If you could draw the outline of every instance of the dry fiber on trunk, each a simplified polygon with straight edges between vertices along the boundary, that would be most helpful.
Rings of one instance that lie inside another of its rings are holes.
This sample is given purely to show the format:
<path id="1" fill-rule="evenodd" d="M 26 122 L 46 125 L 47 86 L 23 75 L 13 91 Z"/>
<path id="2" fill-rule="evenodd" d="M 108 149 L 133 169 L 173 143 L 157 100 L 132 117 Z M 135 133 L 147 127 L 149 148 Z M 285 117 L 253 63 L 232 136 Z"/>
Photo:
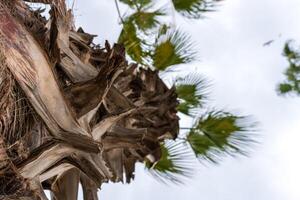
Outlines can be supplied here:
<path id="1" fill-rule="evenodd" d="M 130 182 L 134 177 L 135 163 L 147 160 L 154 163 L 160 159 L 161 155 L 160 143 L 166 139 L 173 139 L 177 137 L 178 131 L 178 118 L 176 114 L 177 99 L 174 87 L 169 89 L 159 77 L 157 72 L 141 68 L 134 64 L 128 64 L 125 58 L 125 48 L 119 44 L 111 46 L 107 43 L 102 47 L 93 43 L 94 35 L 86 33 L 80 28 L 75 31 L 72 12 L 66 9 L 65 0 L 0 0 L 0 199 L 46 199 L 43 190 L 47 189 L 51 191 L 52 199 L 59 200 L 72 200 L 77 198 L 79 182 L 83 187 L 84 199 L 89 200 L 97 199 L 97 189 L 105 182 Z M 49 20 L 41 16 L 41 10 L 32 10 L 26 2 L 50 4 L 51 8 Z"/>

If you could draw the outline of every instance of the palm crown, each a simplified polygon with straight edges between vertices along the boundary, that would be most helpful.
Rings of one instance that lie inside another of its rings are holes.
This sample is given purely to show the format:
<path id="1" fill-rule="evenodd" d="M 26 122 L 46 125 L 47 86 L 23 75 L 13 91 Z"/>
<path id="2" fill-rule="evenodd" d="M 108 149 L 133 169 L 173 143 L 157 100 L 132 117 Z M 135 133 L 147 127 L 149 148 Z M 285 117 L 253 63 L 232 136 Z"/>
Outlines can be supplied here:
<path id="1" fill-rule="evenodd" d="M 182 137 L 175 140 L 162 143 L 162 158 L 156 163 L 146 162 L 145 165 L 149 172 L 161 181 L 165 182 L 169 181 L 177 183 L 181 183 L 183 177 L 189 177 L 195 169 L 194 164 L 195 159 L 201 161 L 205 160 L 216 164 L 224 154 L 233 155 L 239 154 L 246 155 L 249 149 L 249 144 L 256 142 L 250 138 L 255 128 L 255 124 L 250 122 L 248 117 L 242 116 L 237 116 L 228 112 L 216 110 L 210 110 L 206 108 L 207 92 L 208 83 L 199 73 L 193 73 L 186 75 L 173 78 L 173 85 L 175 85 L 179 103 L 176 109 L 181 113 L 195 120 L 191 127 L 180 128 Z M 196 50 L 190 36 L 177 28 L 174 24 L 168 22 L 168 17 L 172 16 L 176 12 L 184 18 L 193 19 L 198 19 L 203 17 L 206 12 L 214 11 L 221 0 L 171 0 L 167 6 L 158 9 L 157 1 L 149 0 L 119 0 L 129 7 L 129 11 L 124 15 L 120 13 L 118 1 L 115 1 L 117 6 L 122 27 L 118 42 L 125 44 L 127 54 L 131 59 L 138 63 L 143 67 L 149 68 L 153 67 L 162 73 L 172 75 L 172 67 L 189 63 L 196 60 Z"/>

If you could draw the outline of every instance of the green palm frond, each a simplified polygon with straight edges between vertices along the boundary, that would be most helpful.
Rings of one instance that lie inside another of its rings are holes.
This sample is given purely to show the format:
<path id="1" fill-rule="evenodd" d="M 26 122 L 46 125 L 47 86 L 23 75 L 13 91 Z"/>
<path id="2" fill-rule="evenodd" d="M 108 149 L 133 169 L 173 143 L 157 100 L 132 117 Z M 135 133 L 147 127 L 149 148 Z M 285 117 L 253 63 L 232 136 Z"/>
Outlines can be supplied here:
<path id="1" fill-rule="evenodd" d="M 120 2 L 121 2 L 128 5 L 129 7 L 134 8 L 140 9 L 147 6 L 152 3 L 152 0 L 120 0 Z"/>
<path id="2" fill-rule="evenodd" d="M 286 80 L 278 85 L 277 88 L 278 93 L 282 95 L 290 94 L 294 93 L 295 94 L 300 95 L 300 50 L 297 49 L 293 47 L 293 45 L 292 41 L 287 41 L 284 47 L 283 54 L 287 59 L 289 63 L 289 65 L 284 74 L 286 76 Z"/>
<path id="3" fill-rule="evenodd" d="M 294 87 L 292 84 L 286 83 L 280 83 L 277 88 L 278 93 L 282 95 L 288 94 L 289 93 L 293 91 Z"/>
<path id="4" fill-rule="evenodd" d="M 122 44 L 125 46 L 127 54 L 135 61 L 139 63 L 142 63 L 144 54 L 142 46 L 142 41 L 138 36 L 138 34 L 135 26 L 131 20 L 126 20 L 123 24 L 123 28 L 120 34 L 118 41 L 118 43 Z"/>
<path id="5" fill-rule="evenodd" d="M 172 0 L 175 10 L 184 16 L 188 18 L 198 19 L 198 18 L 202 17 L 203 13 L 205 12 L 214 11 L 217 1 L 218 2 L 222 0 Z"/>
<path id="6" fill-rule="evenodd" d="M 130 16 L 129 19 L 133 21 L 137 26 L 140 30 L 145 31 L 152 29 L 156 27 L 160 24 L 159 20 L 157 18 L 160 16 L 164 15 L 164 13 L 162 11 L 158 10 L 153 12 L 142 11 L 138 11 Z"/>
<path id="7" fill-rule="evenodd" d="M 150 174 L 154 176 L 159 181 L 165 183 L 171 182 L 177 184 L 184 183 L 181 181 L 185 178 L 191 177 L 194 171 L 194 161 L 195 157 L 188 146 L 185 143 L 176 141 L 166 141 L 165 144 L 161 145 L 162 155 L 161 159 L 159 161 L 152 165 L 148 162 L 145 163 L 146 168 L 149 170 Z"/>
<path id="8" fill-rule="evenodd" d="M 300 59 L 300 53 L 298 52 L 297 51 L 292 45 L 293 45 L 293 41 L 291 40 L 286 42 L 284 47 L 283 54 L 286 58 L 287 57 L 290 62 L 293 60 L 298 59 Z"/>
<path id="9" fill-rule="evenodd" d="M 202 107 L 204 103 L 207 98 L 207 86 L 208 86 L 205 80 L 200 74 L 196 73 L 192 73 L 182 78 L 177 79 L 176 83 L 175 84 L 176 88 L 176 92 L 178 96 L 180 104 L 178 105 L 177 110 L 187 115 L 193 115 L 192 111 L 193 111 Z"/>
<path id="10" fill-rule="evenodd" d="M 165 39 L 161 42 L 160 42 L 156 45 L 152 56 L 153 64 L 158 70 L 164 70 L 173 65 L 189 63 L 195 59 L 195 55 L 196 53 L 193 48 L 193 44 L 190 40 L 190 36 L 177 30 L 170 33 L 167 33 L 166 39 Z"/>
<path id="11" fill-rule="evenodd" d="M 201 117 L 194 125 L 194 126 L 187 135 L 187 140 L 195 154 L 200 160 L 204 159 L 214 163 L 217 163 L 222 155 L 226 154 L 234 156 L 234 155 L 239 154 L 246 155 L 249 150 L 250 144 L 255 143 L 252 139 L 255 124 L 250 122 L 247 117 L 240 116 L 236 116 L 232 114 L 225 112 L 217 111 L 219 112 L 214 111 L 208 113 Z"/>

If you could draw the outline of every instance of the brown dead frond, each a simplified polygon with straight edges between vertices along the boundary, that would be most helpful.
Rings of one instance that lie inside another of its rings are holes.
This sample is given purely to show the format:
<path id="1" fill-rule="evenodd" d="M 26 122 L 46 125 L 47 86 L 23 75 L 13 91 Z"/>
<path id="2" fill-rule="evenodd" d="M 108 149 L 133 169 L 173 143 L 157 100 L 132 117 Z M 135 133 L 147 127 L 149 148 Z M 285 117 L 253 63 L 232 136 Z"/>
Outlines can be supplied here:
<path id="1" fill-rule="evenodd" d="M 173 139 L 177 137 L 179 126 L 176 108 L 178 103 L 175 88 L 169 89 L 159 77 L 157 72 L 140 68 L 135 64 L 128 64 L 125 57 L 125 48 L 119 44 L 111 46 L 108 42 L 102 47 L 93 43 L 94 35 L 84 32 L 82 28 L 75 31 L 73 23 L 72 12 L 66 10 L 65 0 L 27 0 L 26 2 L 51 4 L 50 19 L 42 18 L 40 11 L 32 9 L 21 0 L 13 0 L 14 6 L 6 0 L 0 0 L 0 137 L 2 142 L 0 146 L 0 181 L 0 188 L 6 188 L 14 182 L 4 182 L 11 171 L 1 169 L 15 169 L 12 174 L 13 180 L 18 180 L 17 188 L 11 188 L 10 193 L 22 191 L 19 196 L 31 195 L 44 200 L 43 188 L 51 190 L 56 199 L 76 198 L 79 182 L 83 185 L 84 199 L 97 199 L 96 191 L 102 183 L 110 181 L 119 182 L 129 182 L 134 178 L 135 164 L 151 157 L 151 162 L 155 162 L 160 159 L 162 153 L 160 143 L 166 139 Z M 10 195 L 0 191 L 0 199 L 4 194 L 8 199 Z"/>

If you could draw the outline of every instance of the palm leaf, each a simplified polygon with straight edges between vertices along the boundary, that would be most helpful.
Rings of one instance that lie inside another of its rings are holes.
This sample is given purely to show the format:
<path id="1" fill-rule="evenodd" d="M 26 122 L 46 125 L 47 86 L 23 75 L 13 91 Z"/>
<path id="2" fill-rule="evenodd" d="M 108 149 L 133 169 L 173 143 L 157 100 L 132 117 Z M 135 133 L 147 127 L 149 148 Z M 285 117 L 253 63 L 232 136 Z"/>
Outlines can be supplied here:
<path id="1" fill-rule="evenodd" d="M 195 52 L 193 49 L 194 44 L 190 41 L 190 37 L 188 35 L 177 30 L 167 34 L 166 39 L 156 45 L 152 58 L 153 60 L 153 65 L 159 70 L 164 70 L 173 65 L 189 63 L 195 59 Z"/>
<path id="2" fill-rule="evenodd" d="M 120 34 L 118 41 L 118 43 L 120 43 L 124 45 L 127 53 L 133 60 L 139 63 L 142 63 L 143 59 L 143 54 L 142 44 L 142 40 L 138 37 L 136 28 L 132 21 L 130 20 L 126 20 L 123 25 L 123 28 Z"/>
<path id="3" fill-rule="evenodd" d="M 128 5 L 128 6 L 132 8 L 136 8 L 140 9 L 144 7 L 150 5 L 148 4 L 152 3 L 152 0 L 120 0 L 120 2 L 121 2 Z"/>
<path id="4" fill-rule="evenodd" d="M 176 92 L 178 96 L 180 104 L 178 105 L 177 110 L 187 115 L 193 115 L 192 111 L 194 111 L 198 108 L 201 108 L 203 105 L 206 98 L 207 100 L 207 85 L 205 79 L 200 75 L 196 73 L 192 73 L 182 78 L 177 79 L 176 83 L 175 84 L 176 88 Z"/>
<path id="5" fill-rule="evenodd" d="M 187 140 L 195 154 L 200 160 L 204 159 L 212 162 L 217 163 L 220 157 L 225 154 L 232 155 L 232 156 L 238 154 L 246 155 L 249 150 L 249 144 L 256 142 L 251 139 L 252 138 L 255 125 L 254 123 L 250 123 L 247 117 L 240 116 L 236 116 L 232 114 L 225 112 L 218 111 L 220 112 L 213 111 L 208 113 L 203 116 L 195 123 L 193 128 L 190 131 L 187 136 Z"/>
<path id="6" fill-rule="evenodd" d="M 160 23 L 157 18 L 158 16 L 162 16 L 163 14 L 163 12 L 159 10 L 152 12 L 142 11 L 138 11 L 130 16 L 129 19 L 133 21 L 137 26 L 140 30 L 145 31 L 152 29 L 158 26 Z"/>
<path id="7" fill-rule="evenodd" d="M 284 47 L 283 54 L 287 59 L 289 63 L 289 65 L 284 74 L 286 76 L 286 80 L 278 85 L 277 90 L 279 94 L 284 95 L 294 93 L 298 95 L 300 95 L 300 54 L 299 50 L 294 48 L 292 42 L 293 41 L 287 41 Z"/>
<path id="8" fill-rule="evenodd" d="M 161 159 L 153 165 L 148 162 L 144 163 L 146 167 L 150 173 L 152 175 L 159 181 L 165 183 L 171 182 L 177 184 L 184 183 L 181 181 L 185 178 L 190 177 L 194 173 L 193 161 L 195 158 L 187 145 L 181 142 L 175 141 L 167 141 L 161 145 L 162 155 Z"/>
<path id="9" fill-rule="evenodd" d="M 204 12 L 214 11 L 215 5 L 218 2 L 222 0 L 172 0 L 175 10 L 185 17 L 190 18 L 197 19 L 201 17 Z"/>
<path id="10" fill-rule="evenodd" d="M 293 46 L 293 42 L 291 39 L 289 42 L 288 40 L 285 44 L 283 52 L 283 55 L 288 58 L 288 61 L 291 62 L 293 60 L 300 59 L 300 53 L 298 52 L 297 51 Z"/>
<path id="11" fill-rule="evenodd" d="M 289 93 L 293 91 L 294 90 L 294 86 L 292 84 L 286 83 L 280 83 L 277 88 L 278 93 L 282 95 L 288 94 Z"/>

